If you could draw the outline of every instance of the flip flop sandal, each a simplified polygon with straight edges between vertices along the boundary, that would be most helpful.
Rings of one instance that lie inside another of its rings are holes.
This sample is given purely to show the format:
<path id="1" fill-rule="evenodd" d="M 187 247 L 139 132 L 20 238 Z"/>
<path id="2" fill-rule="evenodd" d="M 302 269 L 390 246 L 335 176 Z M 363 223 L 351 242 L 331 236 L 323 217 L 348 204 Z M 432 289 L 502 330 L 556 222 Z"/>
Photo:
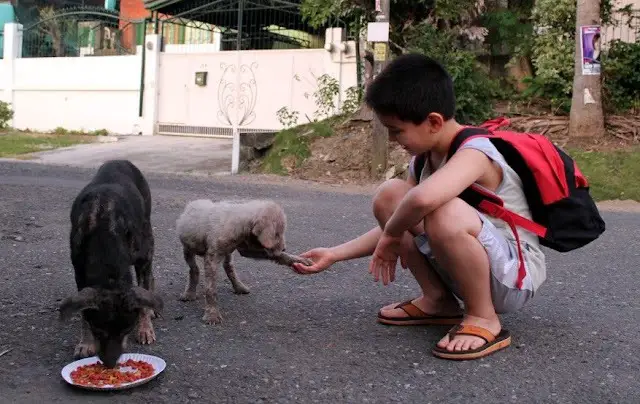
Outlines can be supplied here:
<path id="1" fill-rule="evenodd" d="M 496 337 L 488 330 L 482 327 L 471 325 L 462 325 L 460 324 L 453 327 L 449 332 L 449 337 L 451 341 L 456 335 L 470 335 L 482 338 L 487 342 L 483 345 L 475 349 L 460 351 L 450 351 L 436 346 L 432 351 L 433 355 L 440 358 L 455 360 L 468 360 L 480 358 L 496 352 L 507 347 L 511 344 L 511 336 L 508 330 L 502 329 Z"/>
<path id="2" fill-rule="evenodd" d="M 378 314 L 378 322 L 389 325 L 454 325 L 458 324 L 463 320 L 463 315 L 449 316 L 431 315 L 424 312 L 412 303 L 412 300 L 408 300 L 398 304 L 394 308 L 401 309 L 407 313 L 408 317 L 387 317 L 382 315 L 380 311 Z"/>

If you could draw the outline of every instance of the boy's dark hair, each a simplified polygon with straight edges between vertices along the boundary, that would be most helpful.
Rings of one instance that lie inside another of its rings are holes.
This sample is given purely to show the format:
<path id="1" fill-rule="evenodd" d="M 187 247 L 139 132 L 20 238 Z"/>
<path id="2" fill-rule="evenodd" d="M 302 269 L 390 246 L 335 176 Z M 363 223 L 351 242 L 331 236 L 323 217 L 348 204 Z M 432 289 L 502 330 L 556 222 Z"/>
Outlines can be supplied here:
<path id="1" fill-rule="evenodd" d="M 451 77 L 444 67 L 436 61 L 424 55 L 415 53 L 410 53 L 399 56 L 389 63 L 385 69 L 371 82 L 366 91 L 365 101 L 378 115 L 392 116 L 402 121 L 409 121 L 417 125 L 421 124 L 430 113 L 440 113 L 446 121 L 453 118 L 455 110 L 455 95 Z"/>

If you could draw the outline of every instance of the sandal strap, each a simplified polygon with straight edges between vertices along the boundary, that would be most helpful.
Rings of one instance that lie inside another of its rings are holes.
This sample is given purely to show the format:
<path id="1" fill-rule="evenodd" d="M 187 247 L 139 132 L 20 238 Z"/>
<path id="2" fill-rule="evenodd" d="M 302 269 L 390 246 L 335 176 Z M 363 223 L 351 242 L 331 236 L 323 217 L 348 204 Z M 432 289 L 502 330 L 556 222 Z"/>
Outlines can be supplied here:
<path id="1" fill-rule="evenodd" d="M 483 339 L 489 343 L 493 342 L 497 338 L 490 331 L 485 328 L 478 326 L 467 324 L 460 324 L 453 327 L 449 332 L 449 337 L 451 341 L 456 335 L 469 335 L 479 337 Z"/>
<path id="2" fill-rule="evenodd" d="M 400 309 L 401 309 L 406 312 L 408 316 L 413 317 L 422 317 L 426 315 L 426 313 L 425 313 L 412 303 L 412 300 L 408 300 L 406 301 L 401 303 L 395 306 Z"/>

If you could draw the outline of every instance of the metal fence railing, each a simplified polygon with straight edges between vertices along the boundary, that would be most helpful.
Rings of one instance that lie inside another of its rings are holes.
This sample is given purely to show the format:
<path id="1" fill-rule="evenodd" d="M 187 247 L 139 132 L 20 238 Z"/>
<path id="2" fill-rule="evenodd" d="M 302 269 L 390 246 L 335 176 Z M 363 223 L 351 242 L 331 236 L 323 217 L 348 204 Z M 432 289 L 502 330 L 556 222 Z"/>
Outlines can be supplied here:
<path id="1" fill-rule="evenodd" d="M 324 46 L 325 27 L 311 27 L 301 17 L 298 4 L 294 2 L 262 0 L 201 0 L 190 2 L 185 7 L 177 6 L 168 11 L 168 15 L 161 15 L 158 21 L 157 32 L 162 35 L 164 45 L 181 45 L 186 47 L 207 44 L 209 48 L 221 51 L 232 50 L 302 49 L 320 48 Z M 155 23 L 151 22 L 148 30 L 155 31 Z"/>
<path id="2" fill-rule="evenodd" d="M 136 46 L 143 44 L 144 34 L 143 23 L 118 21 L 100 21 L 65 19 L 53 19 L 37 25 L 23 31 L 22 57 L 66 57 L 89 56 L 129 55 L 136 53 Z"/>

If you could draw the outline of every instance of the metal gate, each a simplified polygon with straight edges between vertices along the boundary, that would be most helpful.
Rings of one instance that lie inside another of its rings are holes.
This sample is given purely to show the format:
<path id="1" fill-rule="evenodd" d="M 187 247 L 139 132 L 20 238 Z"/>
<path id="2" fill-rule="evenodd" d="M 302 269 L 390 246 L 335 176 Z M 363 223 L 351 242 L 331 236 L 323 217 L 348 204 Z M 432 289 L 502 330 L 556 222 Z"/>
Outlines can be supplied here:
<path id="1" fill-rule="evenodd" d="M 22 58 L 97 56 L 128 55 L 136 54 L 136 46 L 143 44 L 145 20 L 130 20 L 121 18 L 116 12 L 101 8 L 86 6 L 88 7 L 68 7 L 57 10 L 51 7 L 41 9 L 37 17 L 30 23 L 23 23 Z"/>
<path id="2" fill-rule="evenodd" d="M 156 128 L 157 134 L 233 138 L 234 133 L 275 132 L 281 128 L 274 113 L 266 112 L 265 103 L 269 103 L 277 89 L 270 84 L 265 69 L 276 66 L 271 50 L 322 48 L 324 44 L 324 28 L 312 29 L 301 20 L 298 2 L 265 0 L 203 0 L 202 4 L 190 4 L 191 9 L 181 9 L 175 4 L 155 11 L 172 17 L 162 19 L 158 17 L 150 24 L 162 38 L 162 52 L 160 56 L 158 91 L 158 122 Z M 286 68 L 288 61 L 285 57 L 282 62 Z"/>

